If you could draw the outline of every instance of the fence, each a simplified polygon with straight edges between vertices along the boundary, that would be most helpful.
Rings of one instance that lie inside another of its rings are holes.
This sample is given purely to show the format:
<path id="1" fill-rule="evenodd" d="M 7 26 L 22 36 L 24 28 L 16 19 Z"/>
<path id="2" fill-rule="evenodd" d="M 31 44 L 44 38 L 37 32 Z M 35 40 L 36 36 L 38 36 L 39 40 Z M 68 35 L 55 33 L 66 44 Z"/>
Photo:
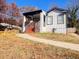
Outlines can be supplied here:
<path id="1" fill-rule="evenodd" d="M 76 32 L 76 28 L 67 28 L 67 33 L 75 33 Z"/>

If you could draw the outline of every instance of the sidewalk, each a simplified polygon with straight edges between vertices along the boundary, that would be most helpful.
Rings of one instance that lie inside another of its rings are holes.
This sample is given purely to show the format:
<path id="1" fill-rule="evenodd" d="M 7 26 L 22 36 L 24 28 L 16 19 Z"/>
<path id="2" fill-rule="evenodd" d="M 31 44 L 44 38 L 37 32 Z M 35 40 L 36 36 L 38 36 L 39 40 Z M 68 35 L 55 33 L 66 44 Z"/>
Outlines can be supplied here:
<path id="1" fill-rule="evenodd" d="M 45 44 L 48 44 L 54 46 L 60 47 L 72 50 L 79 51 L 79 44 L 75 44 L 69 43 L 58 41 L 49 40 L 45 39 L 41 39 L 36 37 L 31 36 L 28 34 L 17 34 L 17 36 L 22 38 L 26 39 L 37 42 Z"/>

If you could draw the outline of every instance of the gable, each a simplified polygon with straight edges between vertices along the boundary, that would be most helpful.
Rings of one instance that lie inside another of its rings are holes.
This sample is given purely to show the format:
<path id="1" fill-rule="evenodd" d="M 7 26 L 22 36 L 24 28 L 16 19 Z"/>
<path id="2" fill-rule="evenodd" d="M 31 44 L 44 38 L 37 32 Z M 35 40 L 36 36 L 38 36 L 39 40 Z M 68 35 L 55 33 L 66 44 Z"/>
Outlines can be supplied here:
<path id="1" fill-rule="evenodd" d="M 62 12 L 63 11 L 67 12 L 67 10 L 61 8 L 53 7 L 55 8 L 51 8 L 51 9 L 47 11 L 48 13 L 52 11 L 57 11 Z"/>

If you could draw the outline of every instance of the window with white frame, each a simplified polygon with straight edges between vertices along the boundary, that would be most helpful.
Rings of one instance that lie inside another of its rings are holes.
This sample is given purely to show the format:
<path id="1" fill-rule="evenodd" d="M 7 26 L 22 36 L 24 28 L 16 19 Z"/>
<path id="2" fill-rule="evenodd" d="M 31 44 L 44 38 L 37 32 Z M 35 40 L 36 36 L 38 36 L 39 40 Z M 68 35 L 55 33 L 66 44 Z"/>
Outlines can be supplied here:
<path id="1" fill-rule="evenodd" d="M 53 16 L 48 16 L 47 19 L 47 25 L 52 25 L 53 23 Z"/>
<path id="2" fill-rule="evenodd" d="M 59 15 L 57 20 L 57 24 L 64 24 L 64 15 Z"/>

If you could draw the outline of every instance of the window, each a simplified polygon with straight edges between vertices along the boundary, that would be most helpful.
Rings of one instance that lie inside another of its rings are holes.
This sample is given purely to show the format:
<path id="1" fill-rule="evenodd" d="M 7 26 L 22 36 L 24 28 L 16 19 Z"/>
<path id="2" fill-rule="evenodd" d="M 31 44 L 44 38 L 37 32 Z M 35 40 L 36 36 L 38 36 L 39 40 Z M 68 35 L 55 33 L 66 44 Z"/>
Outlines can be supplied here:
<path id="1" fill-rule="evenodd" d="M 45 19 L 46 19 L 44 14 L 44 24 L 43 24 L 45 27 Z"/>
<path id="2" fill-rule="evenodd" d="M 57 24 L 64 24 L 64 15 L 59 15 L 57 20 Z"/>
<path id="3" fill-rule="evenodd" d="M 47 23 L 48 25 L 52 25 L 53 23 L 53 16 L 48 16 L 47 19 Z"/>

